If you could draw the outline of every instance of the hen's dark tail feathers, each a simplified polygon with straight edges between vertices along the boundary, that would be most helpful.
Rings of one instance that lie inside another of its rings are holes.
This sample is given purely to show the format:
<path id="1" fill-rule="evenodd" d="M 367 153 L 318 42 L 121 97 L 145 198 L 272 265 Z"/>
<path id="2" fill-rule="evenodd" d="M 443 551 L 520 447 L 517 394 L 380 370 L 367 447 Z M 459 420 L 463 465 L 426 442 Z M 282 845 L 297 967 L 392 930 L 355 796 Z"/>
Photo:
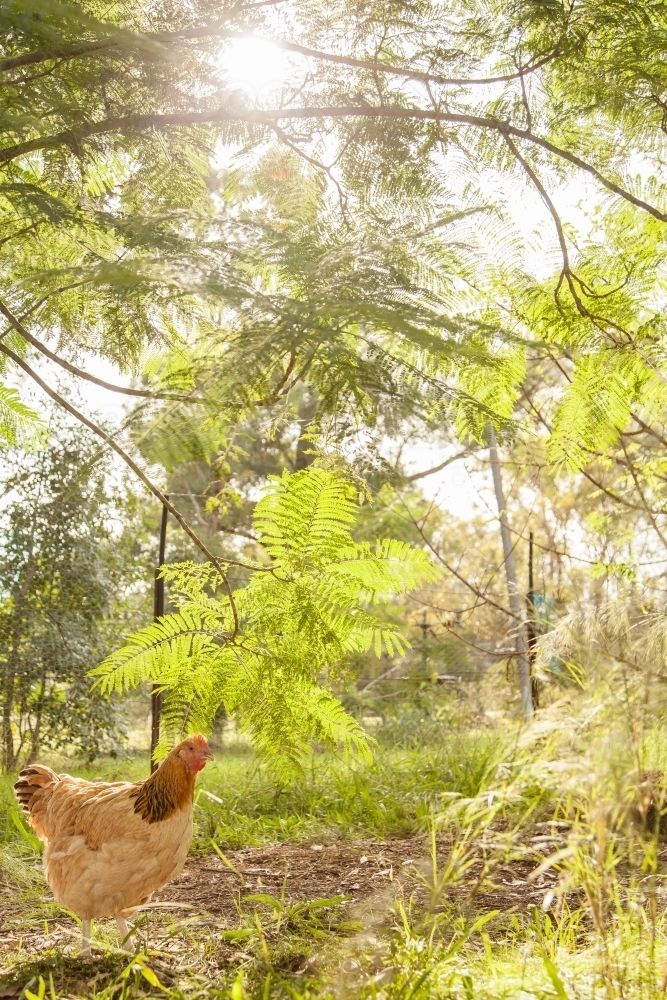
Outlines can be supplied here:
<path id="1" fill-rule="evenodd" d="M 50 784 L 59 780 L 58 775 L 49 768 L 41 765 L 32 765 L 25 768 L 20 772 L 19 779 L 14 786 L 15 793 L 22 807 L 27 813 L 31 812 L 33 796 L 39 791 Z"/>

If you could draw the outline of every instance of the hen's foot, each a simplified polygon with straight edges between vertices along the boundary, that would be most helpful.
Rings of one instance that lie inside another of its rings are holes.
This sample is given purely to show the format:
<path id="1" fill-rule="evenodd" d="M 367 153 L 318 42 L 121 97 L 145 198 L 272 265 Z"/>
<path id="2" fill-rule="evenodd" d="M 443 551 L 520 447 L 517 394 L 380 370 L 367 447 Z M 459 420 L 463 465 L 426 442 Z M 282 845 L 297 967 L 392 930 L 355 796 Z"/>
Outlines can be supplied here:
<path id="1" fill-rule="evenodd" d="M 121 947 L 125 952 L 134 953 L 134 942 L 133 940 L 135 932 L 133 927 L 127 923 L 125 919 L 117 915 L 116 919 L 121 940 Z"/>
<path id="2" fill-rule="evenodd" d="M 90 940 L 91 926 L 90 920 L 82 920 L 82 935 L 81 956 L 90 956 L 91 952 Z"/>

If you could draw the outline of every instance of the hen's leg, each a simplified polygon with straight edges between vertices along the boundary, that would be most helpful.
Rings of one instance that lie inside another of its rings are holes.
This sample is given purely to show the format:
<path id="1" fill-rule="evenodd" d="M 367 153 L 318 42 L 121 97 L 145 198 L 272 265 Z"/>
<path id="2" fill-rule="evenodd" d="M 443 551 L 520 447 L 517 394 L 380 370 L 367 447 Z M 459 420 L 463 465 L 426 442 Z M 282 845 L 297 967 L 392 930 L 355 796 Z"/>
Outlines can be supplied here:
<path id="1" fill-rule="evenodd" d="M 90 920 L 82 920 L 82 941 L 81 954 L 85 955 L 89 955 L 91 950 L 90 945 Z"/>
<path id="2" fill-rule="evenodd" d="M 131 928 L 123 917 L 117 915 L 116 919 L 121 939 L 121 946 L 125 951 L 132 952 L 133 950 L 131 939 L 134 934 L 134 928 Z"/>

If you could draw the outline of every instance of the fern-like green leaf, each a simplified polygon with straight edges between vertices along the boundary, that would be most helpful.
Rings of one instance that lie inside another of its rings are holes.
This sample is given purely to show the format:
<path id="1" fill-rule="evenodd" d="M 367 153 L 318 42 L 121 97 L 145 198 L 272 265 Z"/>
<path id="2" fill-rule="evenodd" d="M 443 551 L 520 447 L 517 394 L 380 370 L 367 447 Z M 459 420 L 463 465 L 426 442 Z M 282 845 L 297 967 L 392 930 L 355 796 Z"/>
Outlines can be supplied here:
<path id="1" fill-rule="evenodd" d="M 265 495 L 257 504 L 253 520 L 254 526 L 264 547 L 275 560 L 287 569 L 309 560 L 320 564 L 332 559 L 341 548 L 351 544 L 350 527 L 355 522 L 355 506 L 352 499 L 353 492 L 346 480 L 328 471 L 313 469 L 291 475 L 285 471 L 281 477 L 271 477 Z"/>
<path id="2" fill-rule="evenodd" d="M 165 616 L 133 635 L 128 643 L 105 659 L 90 675 L 99 677 L 97 683 L 104 692 L 123 691 L 134 687 L 148 679 L 159 681 L 169 672 L 174 672 L 179 664 L 203 658 L 215 652 L 216 617 L 191 606 L 186 606 L 177 613 Z"/>
<path id="3" fill-rule="evenodd" d="M 374 649 L 377 654 L 401 655 L 409 644 L 398 628 L 369 611 L 369 605 L 440 577 L 424 552 L 388 538 L 373 546 L 355 544 L 350 533 L 356 516 L 355 493 L 344 476 L 317 468 L 271 480 L 256 510 L 254 523 L 274 572 L 254 572 L 246 586 L 233 592 L 240 625 L 239 633 L 231 640 L 231 616 L 228 600 L 210 595 L 217 582 L 211 567 L 188 563 L 165 568 L 172 599 L 182 601 L 178 611 L 139 631 L 92 672 L 104 691 L 125 690 L 149 679 L 161 687 L 165 694 L 158 758 L 187 733 L 210 730 L 216 713 L 222 705 L 250 735 L 258 754 L 285 775 L 300 767 L 313 741 L 345 753 L 368 755 L 371 742 L 357 722 L 318 678 L 350 654 Z"/>

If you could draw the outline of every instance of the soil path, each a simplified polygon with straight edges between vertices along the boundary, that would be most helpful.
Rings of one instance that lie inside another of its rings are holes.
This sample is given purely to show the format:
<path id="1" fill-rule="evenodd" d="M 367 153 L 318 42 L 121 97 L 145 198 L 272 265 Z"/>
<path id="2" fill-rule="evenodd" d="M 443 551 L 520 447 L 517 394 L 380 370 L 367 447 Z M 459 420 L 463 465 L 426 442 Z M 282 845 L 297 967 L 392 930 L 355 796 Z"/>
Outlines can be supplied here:
<path id="1" fill-rule="evenodd" d="M 249 848 L 224 853 L 224 860 L 213 854 L 203 858 L 189 858 L 182 873 L 175 881 L 155 895 L 154 902 L 176 904 L 180 903 L 197 911 L 227 917 L 232 923 L 238 920 L 236 901 L 241 896 L 264 894 L 280 898 L 282 892 L 287 903 L 345 896 L 350 902 L 363 900 L 396 883 L 423 861 L 425 844 L 423 838 L 387 842 L 341 842 L 305 845 L 285 844 L 264 848 Z"/>
<path id="2" fill-rule="evenodd" d="M 368 924 L 386 921 L 395 897 L 416 894 L 428 905 L 429 892 L 426 886 L 431 868 L 428 838 L 422 837 L 388 841 L 345 841 L 304 844 L 292 843 L 224 852 L 224 856 L 189 857 L 180 876 L 157 894 L 145 909 L 155 933 L 158 928 L 153 919 L 170 914 L 213 926 L 217 931 L 237 928 L 244 922 L 241 913 L 266 904 L 256 896 L 283 898 L 287 905 L 328 899 L 345 904 L 338 912 Z M 484 879 L 481 859 L 462 872 L 463 877 L 444 886 L 437 906 L 447 897 L 456 908 L 471 915 L 497 910 L 507 914 L 543 904 L 547 895 L 558 885 L 555 871 L 535 872 L 547 846 L 541 843 L 528 858 L 503 862 Z M 80 932 L 73 921 L 56 906 L 47 887 L 29 900 L 19 891 L 0 886 L 0 979 L 6 962 L 19 949 L 35 957 L 54 948 L 74 954 L 78 948 Z M 439 838 L 438 853 L 441 871 L 452 844 Z"/>
<path id="3" fill-rule="evenodd" d="M 431 866 L 426 838 L 417 837 L 404 840 L 324 843 L 320 844 L 287 844 L 225 852 L 223 860 L 214 854 L 204 858 L 189 858 L 180 877 L 154 896 L 154 902 L 167 904 L 227 918 L 231 924 L 238 922 L 237 900 L 241 897 L 263 893 L 280 898 L 282 892 L 287 903 L 343 896 L 354 904 L 378 896 L 390 897 L 397 892 L 417 887 L 419 873 L 427 875 Z M 523 910 L 532 905 L 540 905 L 556 879 L 556 872 L 547 872 L 535 879 L 528 879 L 543 856 L 540 851 L 534 858 L 509 861 L 499 866 L 481 889 L 474 892 L 474 908 L 484 911 L 495 909 L 507 911 Z M 464 904 L 482 865 L 474 865 L 463 881 L 446 886 L 445 895 Z M 451 845 L 442 839 L 437 846 L 441 865 Z"/>

